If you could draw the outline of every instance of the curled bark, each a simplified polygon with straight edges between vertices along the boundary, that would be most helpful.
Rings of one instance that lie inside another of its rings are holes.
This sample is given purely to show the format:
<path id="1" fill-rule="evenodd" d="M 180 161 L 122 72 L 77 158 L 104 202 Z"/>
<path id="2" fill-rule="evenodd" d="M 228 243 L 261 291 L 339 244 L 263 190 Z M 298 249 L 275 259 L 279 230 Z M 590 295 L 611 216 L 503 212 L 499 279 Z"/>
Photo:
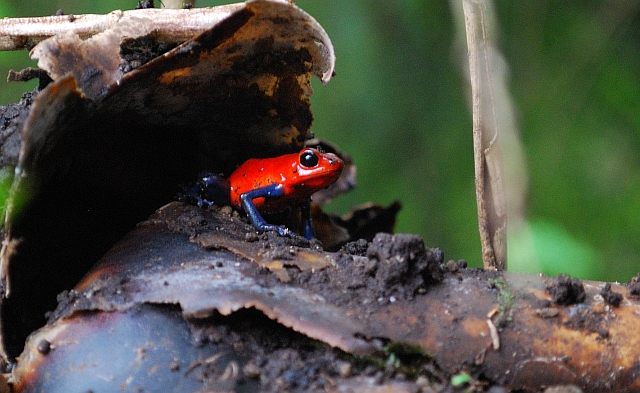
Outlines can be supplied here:
<path id="1" fill-rule="evenodd" d="M 448 383 L 449 377 L 464 371 L 476 381 L 534 393 L 552 385 L 576 385 L 586 392 L 628 392 L 640 388 L 640 334 L 639 329 L 640 300 L 623 286 L 577 280 L 464 268 L 458 264 L 448 264 L 443 277 L 442 252 L 425 247 L 416 235 L 380 235 L 355 254 L 320 252 L 302 239 L 288 239 L 269 234 L 248 240 L 253 228 L 247 223 L 229 215 L 176 203 L 165 206 L 114 247 L 74 290 L 59 298 L 61 303 L 47 326 L 31 336 L 14 372 L 15 385 L 30 391 L 56 379 L 59 386 L 88 378 L 84 369 L 74 370 L 67 362 L 78 362 L 90 353 L 103 372 L 116 376 L 109 383 L 130 377 L 154 379 L 147 369 L 117 371 L 117 366 L 109 366 L 109 349 L 93 338 L 105 336 L 104 345 L 110 345 L 112 324 L 132 323 L 143 315 L 162 332 L 165 319 L 153 319 L 158 307 L 173 305 L 169 311 L 171 323 L 213 328 L 226 319 L 207 320 L 214 315 L 257 319 L 253 314 L 236 314 L 242 310 L 254 309 L 283 326 L 325 344 L 374 363 L 374 358 L 388 365 L 388 357 L 395 354 L 394 373 L 383 372 L 382 384 L 415 390 L 419 377 L 435 379 L 425 370 L 439 370 L 439 383 Z M 195 349 L 188 343 L 181 343 L 179 364 L 194 362 L 212 348 Z M 336 392 L 363 376 L 354 362 L 352 375 L 335 376 Z M 251 362 L 251 354 L 238 347 L 230 351 L 240 370 Z M 172 360 L 168 355 L 148 353 L 152 360 L 146 367 L 168 367 Z M 53 349 L 50 354 L 38 346 L 45 342 Z M 329 347 L 320 345 L 313 351 L 324 354 Z M 409 380 L 398 380 L 395 373 L 412 376 Z M 334 362 L 314 366 L 330 370 Z M 92 379 L 95 385 L 86 387 L 99 390 L 99 379 Z M 148 340 L 146 331 L 140 333 L 143 344 Z M 162 340 L 180 340 L 168 334 Z M 131 340 L 137 340 L 135 331 L 131 331 Z M 225 381 L 235 386 L 239 380 Z M 74 337 L 74 345 L 65 344 Z"/>

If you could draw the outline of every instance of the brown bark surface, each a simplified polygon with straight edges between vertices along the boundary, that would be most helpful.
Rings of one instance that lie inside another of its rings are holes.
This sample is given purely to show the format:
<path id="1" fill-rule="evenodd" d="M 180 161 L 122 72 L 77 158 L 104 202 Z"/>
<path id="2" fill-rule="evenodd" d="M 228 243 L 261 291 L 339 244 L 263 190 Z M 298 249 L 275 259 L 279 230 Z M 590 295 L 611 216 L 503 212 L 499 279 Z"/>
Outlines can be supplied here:
<path id="1" fill-rule="evenodd" d="M 221 322 L 206 319 L 218 315 L 255 321 L 257 315 L 237 313 L 244 309 L 256 310 L 285 328 L 280 337 L 299 334 L 329 345 L 316 347 L 315 353 L 326 353 L 330 346 L 365 359 L 378 359 L 388 365 L 390 355 L 397 356 L 393 373 L 385 368 L 379 383 L 415 387 L 420 376 L 446 385 L 450 376 L 466 370 L 477 383 L 502 386 L 515 390 L 538 391 L 553 385 L 577 385 L 586 392 L 621 392 L 637 390 L 639 366 L 638 301 L 624 286 L 614 285 L 602 294 L 605 283 L 591 282 L 465 268 L 454 262 L 441 267 L 442 253 L 435 249 L 425 249 L 420 238 L 410 235 L 380 235 L 359 251 L 348 247 L 336 253 L 326 253 L 304 239 L 279 237 L 270 233 L 252 238 L 253 228 L 239 217 L 175 202 L 164 207 L 112 249 L 76 289 L 63 298 L 49 325 L 30 338 L 27 349 L 18 360 L 15 379 L 31 389 L 28 381 L 42 381 L 42 375 L 56 375 L 69 364 L 52 362 L 38 347 L 44 340 L 67 359 L 82 358 L 85 353 L 109 353 L 109 348 L 85 346 L 80 338 L 71 346 L 65 343 L 73 337 L 109 335 L 106 325 L 94 325 L 88 334 L 86 320 L 94 320 L 97 313 L 107 319 L 130 318 L 127 313 L 150 306 L 178 306 L 178 319 L 192 327 L 207 321 L 211 329 Z M 332 380 L 338 387 L 367 376 L 353 363 L 353 373 L 347 376 L 335 375 Z M 249 350 L 238 347 L 233 350 L 240 370 L 254 360 Z M 337 362 L 355 362 L 353 357 L 315 365 L 330 374 Z M 182 360 L 187 365 L 203 355 L 197 352 Z M 439 370 L 437 377 L 424 371 L 431 367 Z M 167 359 L 157 358 L 157 364 L 169 364 Z M 317 372 L 306 376 L 318 379 Z"/>

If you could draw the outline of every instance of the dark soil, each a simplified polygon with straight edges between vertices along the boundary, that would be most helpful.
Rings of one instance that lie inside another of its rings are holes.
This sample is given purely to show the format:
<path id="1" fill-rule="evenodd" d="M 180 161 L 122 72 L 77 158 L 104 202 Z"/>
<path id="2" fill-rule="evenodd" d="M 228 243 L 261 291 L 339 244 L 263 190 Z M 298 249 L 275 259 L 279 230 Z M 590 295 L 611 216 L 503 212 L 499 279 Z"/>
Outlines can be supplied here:
<path id="1" fill-rule="evenodd" d="M 611 288 L 611 284 L 610 283 L 606 283 L 602 290 L 600 294 L 608 304 L 610 304 L 615 307 L 618 307 L 623 299 L 623 298 L 622 294 L 614 292 Z"/>
<path id="2" fill-rule="evenodd" d="M 228 317 L 216 316 L 194 322 L 192 330 L 192 339 L 199 345 L 213 343 L 241 350 L 246 359 L 236 386 L 238 391 L 283 392 L 300 392 L 325 391 L 335 387 L 337 381 L 360 376 L 371 378 L 378 384 L 391 381 L 407 381 L 407 375 L 392 366 L 386 367 L 383 361 L 355 357 L 310 339 L 267 318 L 260 312 L 250 309 L 237 312 Z M 433 383 L 440 384 L 446 382 L 446 376 L 438 370 L 432 362 L 425 362 L 418 370 L 419 374 Z M 219 378 L 221 372 L 208 371 L 206 365 L 196 371 L 214 378 Z M 402 360 L 409 361 L 412 355 L 399 353 Z M 417 376 L 412 374 L 414 381 Z"/>
<path id="3" fill-rule="evenodd" d="M 552 301 L 560 305 L 570 305 L 584 302 L 586 298 L 586 295 L 584 287 L 582 283 L 579 279 L 573 278 L 565 274 L 561 274 L 554 283 L 548 285 L 546 289 L 552 296 Z"/>
<path id="4" fill-rule="evenodd" d="M 583 305 L 586 299 L 586 292 L 583 283 L 578 279 L 563 274 L 558 276 L 554 283 L 548 285 L 546 289 L 552 296 L 552 301 L 561 306 L 565 306 L 569 307 L 568 319 L 562 323 L 572 329 L 598 334 L 600 338 L 605 339 L 609 337 L 608 324 L 606 313 Z M 622 300 L 622 295 L 611 291 L 611 284 L 606 284 L 600 293 L 606 302 L 614 306 L 618 306 Z M 543 317 L 555 316 L 550 311 L 539 316 Z"/>
<path id="5" fill-rule="evenodd" d="M 300 271 L 294 267 L 287 270 L 293 279 L 292 284 L 309 288 L 315 293 L 320 293 L 330 302 L 338 304 L 368 304 L 373 306 L 377 304 L 392 302 L 402 299 L 409 300 L 418 295 L 426 293 L 429 285 L 441 281 L 443 277 L 441 266 L 444 254 L 438 249 L 426 249 L 421 238 L 415 235 L 403 234 L 392 235 L 380 232 L 371 242 L 360 241 L 347 244 L 344 249 L 352 252 L 365 253 L 366 257 L 352 255 L 348 252 L 340 253 L 336 266 L 331 269 L 325 269 L 319 272 Z M 344 296 L 344 289 L 350 290 L 350 296 Z"/>
<path id="6" fill-rule="evenodd" d="M 630 295 L 636 296 L 640 295 L 640 272 L 639 274 L 632 278 L 628 284 L 627 282 L 627 286 L 629 290 Z"/>

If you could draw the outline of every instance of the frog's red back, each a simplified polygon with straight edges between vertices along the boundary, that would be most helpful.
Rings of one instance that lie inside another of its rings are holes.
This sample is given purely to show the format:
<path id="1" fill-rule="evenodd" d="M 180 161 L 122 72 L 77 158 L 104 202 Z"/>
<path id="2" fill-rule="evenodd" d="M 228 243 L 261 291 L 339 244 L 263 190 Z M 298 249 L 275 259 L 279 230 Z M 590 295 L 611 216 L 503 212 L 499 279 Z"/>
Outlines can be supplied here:
<path id="1" fill-rule="evenodd" d="M 256 207 L 263 212 L 272 212 L 281 211 L 292 205 L 306 202 L 314 192 L 329 186 L 337 180 L 343 170 L 343 161 L 332 153 L 324 153 L 312 148 L 306 148 L 298 153 L 288 154 L 273 158 L 253 159 L 248 160 L 235 170 L 229 178 L 231 203 L 236 206 L 241 206 L 240 195 L 249 191 L 274 184 L 282 185 L 283 189 L 282 195 L 271 198 L 260 197 L 252 200 Z"/>

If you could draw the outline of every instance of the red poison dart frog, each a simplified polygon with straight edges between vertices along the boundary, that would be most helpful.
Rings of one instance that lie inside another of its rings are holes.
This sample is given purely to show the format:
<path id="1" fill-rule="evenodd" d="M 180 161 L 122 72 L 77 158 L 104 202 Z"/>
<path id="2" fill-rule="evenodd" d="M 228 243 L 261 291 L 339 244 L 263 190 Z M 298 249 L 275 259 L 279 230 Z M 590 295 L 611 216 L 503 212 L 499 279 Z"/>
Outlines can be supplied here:
<path id="1" fill-rule="evenodd" d="M 241 165 L 226 179 L 216 175 L 206 176 L 200 179 L 197 185 L 189 190 L 189 197 L 194 198 L 199 206 L 208 206 L 212 204 L 224 205 L 229 204 L 245 211 L 256 229 L 260 231 L 276 230 L 281 236 L 289 235 L 289 230 L 283 227 L 267 223 L 260 213 L 270 213 L 282 211 L 291 206 L 300 205 L 302 214 L 304 234 L 307 239 L 312 239 L 315 235 L 310 216 L 310 198 L 313 193 L 329 186 L 337 180 L 343 168 L 343 161 L 334 154 L 321 152 L 312 148 L 305 148 L 298 153 L 288 154 L 272 158 L 250 159 Z"/>

